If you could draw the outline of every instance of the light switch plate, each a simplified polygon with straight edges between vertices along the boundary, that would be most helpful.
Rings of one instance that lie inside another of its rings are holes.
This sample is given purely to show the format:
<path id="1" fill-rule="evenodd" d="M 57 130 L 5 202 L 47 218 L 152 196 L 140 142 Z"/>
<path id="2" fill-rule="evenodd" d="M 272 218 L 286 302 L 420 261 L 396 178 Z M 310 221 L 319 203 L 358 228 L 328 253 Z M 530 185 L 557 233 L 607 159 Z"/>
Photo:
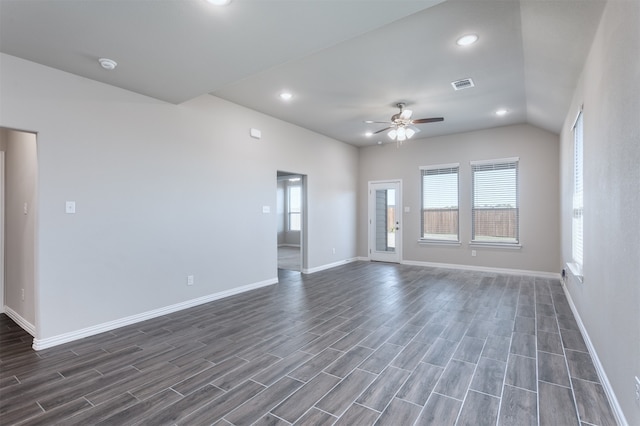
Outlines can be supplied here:
<path id="1" fill-rule="evenodd" d="M 265 215 L 266 214 L 270 213 L 270 206 L 264 206 L 262 207 L 262 211 Z"/>

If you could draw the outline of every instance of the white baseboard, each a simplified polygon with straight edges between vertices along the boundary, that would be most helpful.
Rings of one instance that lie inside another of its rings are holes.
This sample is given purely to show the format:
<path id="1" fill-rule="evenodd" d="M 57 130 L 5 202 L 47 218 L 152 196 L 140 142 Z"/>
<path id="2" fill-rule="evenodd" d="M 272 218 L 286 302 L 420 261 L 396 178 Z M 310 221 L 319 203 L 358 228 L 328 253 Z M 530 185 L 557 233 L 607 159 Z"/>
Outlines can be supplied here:
<path id="1" fill-rule="evenodd" d="M 417 266 L 422 266 L 439 268 L 454 269 L 503 274 L 532 276 L 541 278 L 556 279 L 561 279 L 560 273 L 555 273 L 540 271 L 536 271 L 502 268 L 486 267 L 471 265 L 452 264 L 403 260 L 401 264 Z"/>
<path id="2" fill-rule="evenodd" d="M 317 267 L 311 268 L 304 268 L 302 271 L 303 274 L 310 274 L 333 268 L 339 266 L 354 262 L 360 259 L 356 258 L 351 258 L 329 264 L 323 265 Z"/>
<path id="3" fill-rule="evenodd" d="M 4 311 L 8 317 L 9 317 L 17 324 L 23 329 L 31 335 L 35 337 L 36 333 L 36 329 L 34 325 L 29 322 L 12 309 L 5 305 L 4 307 Z"/>
<path id="4" fill-rule="evenodd" d="M 172 305 L 100 324 L 79 330 L 43 339 L 34 338 L 33 345 L 33 350 L 41 350 L 87 337 L 143 321 L 200 305 L 206 303 L 221 299 L 259 288 L 275 284 L 278 282 L 277 277 L 267 280 L 231 289 Z"/>
<path id="5" fill-rule="evenodd" d="M 599 359 L 595 348 L 582 321 L 578 311 L 574 303 L 568 290 L 563 282 L 562 286 L 566 297 L 579 328 L 590 354 L 601 383 L 603 387 L 613 411 L 615 417 L 619 425 L 626 426 L 629 424 L 626 419 L 612 387 L 609 381 L 603 366 Z"/>

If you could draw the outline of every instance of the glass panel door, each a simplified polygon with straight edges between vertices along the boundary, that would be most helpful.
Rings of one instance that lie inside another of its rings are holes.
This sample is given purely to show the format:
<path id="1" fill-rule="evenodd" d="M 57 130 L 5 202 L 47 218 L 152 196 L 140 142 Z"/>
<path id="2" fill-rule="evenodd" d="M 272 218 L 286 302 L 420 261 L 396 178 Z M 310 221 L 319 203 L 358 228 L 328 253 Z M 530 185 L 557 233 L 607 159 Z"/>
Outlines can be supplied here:
<path id="1" fill-rule="evenodd" d="M 401 237 L 400 228 L 400 181 L 393 182 L 380 182 L 370 183 L 369 194 L 369 218 L 370 234 L 369 243 L 370 251 L 369 256 L 371 260 L 394 262 L 400 262 L 400 246 Z"/>

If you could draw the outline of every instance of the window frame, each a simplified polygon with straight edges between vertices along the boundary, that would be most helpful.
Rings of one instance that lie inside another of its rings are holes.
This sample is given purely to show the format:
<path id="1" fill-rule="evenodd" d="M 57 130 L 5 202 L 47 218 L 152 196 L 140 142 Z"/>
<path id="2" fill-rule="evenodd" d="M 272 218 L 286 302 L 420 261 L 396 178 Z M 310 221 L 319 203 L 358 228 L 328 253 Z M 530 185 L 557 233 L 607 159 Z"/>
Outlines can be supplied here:
<path id="1" fill-rule="evenodd" d="M 287 187 L 287 231 L 296 232 L 300 232 L 302 227 L 302 185 L 298 182 L 294 184 L 287 182 L 286 189 Z M 297 189 L 299 192 L 299 198 L 300 204 L 298 207 L 297 211 L 292 211 L 291 192 L 293 189 Z M 299 228 L 297 229 L 292 228 L 292 222 L 293 224 L 292 216 L 297 214 Z"/>
<path id="2" fill-rule="evenodd" d="M 571 226 L 571 264 L 568 265 L 573 273 L 581 282 L 583 278 L 582 273 L 584 261 L 584 120 L 583 107 L 581 107 L 571 128 L 573 135 L 573 166 L 572 189 Z"/>
<path id="3" fill-rule="evenodd" d="M 521 248 L 520 227 L 520 161 L 519 157 L 508 158 L 474 161 L 470 161 L 471 169 L 471 238 L 470 245 L 475 246 L 489 246 L 511 248 Z M 478 239 L 476 232 L 476 212 L 480 210 L 476 205 L 476 172 L 491 170 L 489 167 L 498 167 L 503 166 L 515 169 L 515 207 L 512 208 L 515 212 L 515 241 L 503 237 L 502 241 L 499 236 L 493 236 L 494 239 Z M 508 166 L 513 165 L 513 167 Z"/>
<path id="4" fill-rule="evenodd" d="M 447 244 L 460 244 L 460 163 L 451 163 L 449 164 L 443 164 L 423 166 L 419 166 L 420 174 L 420 185 L 421 191 L 420 198 L 421 202 L 420 209 L 420 234 L 419 243 Z M 456 181 L 455 187 L 456 209 L 445 209 L 457 212 L 456 225 L 456 239 L 425 237 L 425 178 L 428 172 L 437 171 L 433 175 L 437 175 L 454 174 L 454 172 L 447 173 L 447 171 L 451 171 L 455 169 Z"/>

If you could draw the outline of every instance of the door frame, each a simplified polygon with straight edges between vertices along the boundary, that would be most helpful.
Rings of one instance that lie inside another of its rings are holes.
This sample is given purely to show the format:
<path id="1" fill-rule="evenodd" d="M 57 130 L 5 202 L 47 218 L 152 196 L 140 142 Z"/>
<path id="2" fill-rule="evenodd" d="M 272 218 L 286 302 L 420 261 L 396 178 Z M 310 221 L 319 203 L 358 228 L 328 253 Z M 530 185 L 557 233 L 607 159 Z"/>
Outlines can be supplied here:
<path id="1" fill-rule="evenodd" d="M 5 266 L 4 248 L 5 244 L 5 219 L 4 221 L 5 212 L 5 152 L 0 150 L 0 229 L 0 302 L 0 313 L 6 312 L 4 308 L 5 304 L 4 298 L 5 284 L 4 276 Z"/>
<path id="2" fill-rule="evenodd" d="M 368 220 L 367 224 L 368 228 L 368 254 L 369 260 L 381 261 L 395 263 L 402 263 L 403 229 L 403 220 L 402 193 L 403 195 L 402 179 L 390 179 L 388 180 L 383 180 L 369 181 L 367 199 Z M 391 185 L 397 185 L 397 211 L 396 220 L 398 223 L 399 232 L 396 233 L 396 249 L 393 256 L 388 256 L 388 258 L 383 260 L 383 258 L 373 259 L 373 255 L 375 250 L 375 228 L 374 224 L 375 212 L 375 206 L 373 194 L 373 187 L 386 184 Z"/>
<path id="3" fill-rule="evenodd" d="M 302 173 L 288 172 L 280 170 L 277 170 L 277 180 L 288 178 L 300 178 L 301 196 L 301 227 L 299 236 L 300 258 L 299 260 L 300 268 L 297 272 L 308 273 L 307 265 L 308 263 L 307 231 L 308 227 L 307 216 L 307 175 Z M 278 263 L 277 254 L 277 249 L 276 252 L 276 268 Z M 276 202 L 276 212 L 278 207 Z M 288 195 L 284 194 L 285 198 Z"/>

